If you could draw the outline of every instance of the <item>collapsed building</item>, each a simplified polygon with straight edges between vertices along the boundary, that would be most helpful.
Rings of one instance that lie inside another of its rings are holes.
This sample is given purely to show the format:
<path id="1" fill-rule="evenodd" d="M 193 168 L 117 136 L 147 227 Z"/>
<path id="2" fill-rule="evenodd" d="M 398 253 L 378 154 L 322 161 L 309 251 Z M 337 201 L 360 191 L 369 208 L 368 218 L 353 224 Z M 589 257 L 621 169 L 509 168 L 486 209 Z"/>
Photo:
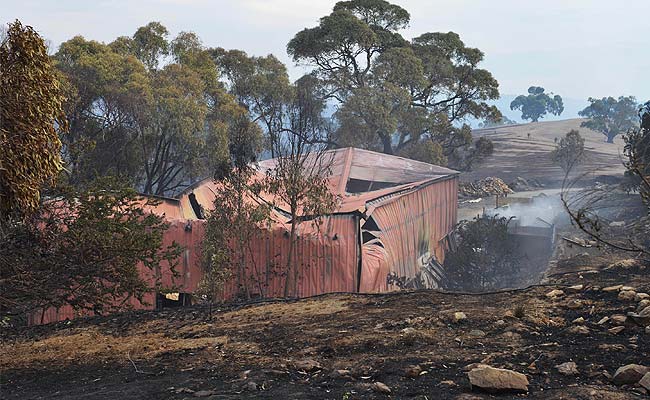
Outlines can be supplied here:
<path id="1" fill-rule="evenodd" d="M 437 288 L 443 278 L 441 267 L 457 217 L 458 171 L 386 154 L 353 148 L 330 150 L 331 162 L 330 190 L 341 198 L 334 213 L 321 217 L 320 225 L 302 221 L 298 226 L 291 266 L 297 269 L 297 283 L 294 291 L 287 293 L 292 297 L 305 297 L 332 292 L 383 292 L 405 288 Z M 165 287 L 174 287 L 176 292 L 164 299 L 184 303 L 196 290 L 203 275 L 200 246 L 205 228 L 204 216 L 213 206 L 217 184 L 211 179 L 206 179 L 186 189 L 178 198 L 162 200 L 151 210 L 167 219 L 169 226 L 164 238 L 166 243 L 176 242 L 185 249 L 173 273 L 165 265 L 154 271 L 141 270 L 146 279 L 162 283 Z M 276 204 L 272 211 L 272 223 L 260 232 L 250 244 L 245 273 L 236 275 L 224 285 L 222 297 L 225 301 L 234 297 L 242 286 L 246 287 L 252 297 L 274 298 L 284 296 L 287 257 L 289 248 L 290 213 Z M 43 322 L 73 318 L 72 310 L 61 309 L 45 312 Z M 257 171 L 261 174 L 275 165 L 275 159 L 258 162 Z M 152 293 L 145 304 L 134 304 L 135 308 L 154 309 L 157 300 Z M 263 194 L 263 202 L 274 203 L 273 195 Z"/>

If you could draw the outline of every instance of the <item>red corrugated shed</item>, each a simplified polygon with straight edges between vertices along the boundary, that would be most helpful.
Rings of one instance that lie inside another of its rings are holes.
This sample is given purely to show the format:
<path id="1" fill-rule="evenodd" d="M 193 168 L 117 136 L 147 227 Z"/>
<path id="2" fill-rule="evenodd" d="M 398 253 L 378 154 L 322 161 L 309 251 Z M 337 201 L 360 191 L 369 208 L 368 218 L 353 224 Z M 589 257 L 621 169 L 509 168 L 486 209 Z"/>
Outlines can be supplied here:
<path id="1" fill-rule="evenodd" d="M 441 273 L 437 267 L 444 259 L 445 239 L 456 223 L 457 203 L 457 172 L 446 168 L 390 155 L 352 148 L 330 151 L 332 161 L 330 187 L 342 199 L 334 214 L 322 217 L 317 229 L 312 222 L 301 223 L 298 228 L 298 241 L 294 250 L 294 268 L 298 268 L 298 282 L 296 292 L 288 294 L 293 297 L 304 297 L 330 292 L 382 292 L 397 289 L 403 285 L 436 287 Z M 165 243 L 178 242 L 185 250 L 177 267 L 178 277 L 173 277 L 168 267 L 163 265 L 156 271 L 141 271 L 153 282 L 155 276 L 162 277 L 163 283 L 185 293 L 194 293 L 201 278 L 200 247 L 204 232 L 204 221 L 198 218 L 189 200 L 191 193 L 205 211 L 213 208 L 214 192 L 219 189 L 216 183 L 209 179 L 191 186 L 176 199 L 165 199 L 151 211 L 165 216 L 171 225 L 165 237 Z M 251 244 L 252 250 L 246 261 L 246 269 L 238 282 L 235 278 L 224 287 L 222 297 L 227 300 L 236 295 L 239 287 L 246 286 L 253 297 L 282 297 L 284 293 L 286 259 L 289 247 L 288 221 L 281 209 L 273 215 L 272 227 L 262 230 Z M 43 322 L 72 318 L 72 310 L 48 311 Z M 257 164 L 260 175 L 274 166 L 275 160 L 266 160 Z M 134 308 L 153 308 L 155 302 L 151 295 L 149 305 L 134 304 Z M 265 195 L 264 201 L 273 201 L 272 196 Z"/>

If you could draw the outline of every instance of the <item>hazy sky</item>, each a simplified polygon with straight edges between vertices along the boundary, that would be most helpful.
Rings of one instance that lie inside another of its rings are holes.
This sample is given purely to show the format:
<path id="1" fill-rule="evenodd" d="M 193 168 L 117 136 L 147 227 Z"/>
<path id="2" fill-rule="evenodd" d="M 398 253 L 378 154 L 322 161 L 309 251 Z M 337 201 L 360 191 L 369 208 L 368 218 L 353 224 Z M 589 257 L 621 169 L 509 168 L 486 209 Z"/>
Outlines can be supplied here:
<path id="1" fill-rule="evenodd" d="M 391 0 L 411 12 L 411 25 L 403 34 L 408 38 L 430 31 L 456 31 L 468 45 L 480 48 L 486 55 L 483 67 L 491 71 L 500 83 L 502 94 L 522 94 L 531 84 L 540 85 L 564 97 L 582 100 L 588 97 L 635 95 L 640 100 L 650 100 L 650 27 L 648 23 L 650 0 Z M 27 0 L 0 0 L 0 22 L 8 22 L 16 18 L 34 27 L 55 46 L 77 34 L 92 39 L 108 42 L 121 35 L 130 35 L 139 27 L 150 21 L 160 21 L 174 34 L 183 30 L 192 30 L 199 34 L 205 45 L 242 49 L 255 56 L 273 53 L 288 64 L 293 78 L 298 77 L 304 70 L 294 66 L 286 53 L 286 44 L 298 30 L 316 25 L 319 18 L 329 13 L 335 0 Z"/>

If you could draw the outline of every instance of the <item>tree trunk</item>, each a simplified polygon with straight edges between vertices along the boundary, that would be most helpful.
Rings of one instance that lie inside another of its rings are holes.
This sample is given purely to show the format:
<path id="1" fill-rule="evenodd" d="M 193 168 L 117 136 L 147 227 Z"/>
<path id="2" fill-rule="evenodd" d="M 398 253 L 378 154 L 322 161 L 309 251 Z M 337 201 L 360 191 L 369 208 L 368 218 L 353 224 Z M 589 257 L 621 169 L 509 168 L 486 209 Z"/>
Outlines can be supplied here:
<path id="1" fill-rule="evenodd" d="M 386 135 L 382 135 L 381 137 L 382 139 L 384 150 L 382 151 L 386 154 L 393 154 L 393 151 L 391 139 L 390 135 L 384 136 Z"/>
<path id="2" fill-rule="evenodd" d="M 614 143 L 614 139 L 617 135 L 616 134 L 608 133 L 606 134 L 607 138 L 607 143 Z"/>
<path id="3" fill-rule="evenodd" d="M 295 214 L 292 213 L 292 218 L 290 236 L 289 252 L 287 257 L 286 272 L 285 284 L 284 293 L 284 297 L 289 297 L 289 287 L 291 286 L 294 290 L 293 296 L 297 295 L 296 294 L 295 286 L 296 284 L 295 279 L 296 277 L 293 272 L 293 268 L 292 264 L 293 260 L 293 254 L 295 242 L 295 237 L 296 219 Z"/>

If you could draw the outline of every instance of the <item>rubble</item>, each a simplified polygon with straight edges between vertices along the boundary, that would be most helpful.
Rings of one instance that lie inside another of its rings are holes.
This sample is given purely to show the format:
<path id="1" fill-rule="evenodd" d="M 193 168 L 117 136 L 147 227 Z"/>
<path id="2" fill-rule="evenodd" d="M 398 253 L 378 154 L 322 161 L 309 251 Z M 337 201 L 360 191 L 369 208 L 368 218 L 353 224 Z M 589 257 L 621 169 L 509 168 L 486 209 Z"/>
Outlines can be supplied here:
<path id="1" fill-rule="evenodd" d="M 518 177 L 513 181 L 508 186 L 514 190 L 521 191 L 533 190 L 544 187 L 546 186 L 534 178 L 526 179 L 522 177 Z"/>
<path id="2" fill-rule="evenodd" d="M 312 359 L 304 359 L 306 360 L 302 360 L 294 362 L 294 366 L 296 370 L 307 372 L 311 372 L 313 371 L 322 369 L 321 364 L 316 361 Z"/>
<path id="3" fill-rule="evenodd" d="M 459 183 L 458 191 L 460 197 L 470 197 L 474 198 L 485 197 L 495 195 L 501 196 L 513 193 L 515 192 L 500 178 L 492 177 L 487 177 L 487 178 L 469 183 Z"/>
<path id="4" fill-rule="evenodd" d="M 620 300 L 627 301 L 634 301 L 636 294 L 637 293 L 631 290 L 621 290 L 618 295 L 618 297 Z"/>
<path id="5" fill-rule="evenodd" d="M 608 332 L 612 334 L 616 335 L 622 332 L 625 328 L 624 326 L 618 326 L 616 327 L 615 327 L 608 329 Z"/>
<path id="6" fill-rule="evenodd" d="M 638 313 L 631 313 L 633 312 L 628 313 L 628 317 L 630 317 L 633 321 L 642 326 L 650 326 L 650 307 L 646 307 Z"/>
<path id="7" fill-rule="evenodd" d="M 564 295 L 564 293 L 563 291 L 558 289 L 555 289 L 551 291 L 547 293 L 546 292 L 546 297 L 550 298 L 554 298 L 559 297 Z"/>
<path id="8" fill-rule="evenodd" d="M 577 366 L 575 362 L 566 362 L 556 366 L 556 368 L 560 374 L 567 376 L 578 375 L 579 373 Z"/>
<path id="9" fill-rule="evenodd" d="M 455 312 L 453 316 L 454 322 L 459 323 L 467 319 L 467 317 L 465 313 L 463 312 Z"/>
<path id="10" fill-rule="evenodd" d="M 389 394 L 391 393 L 391 389 L 385 384 L 381 382 L 375 382 L 373 386 L 373 389 L 378 392 L 381 393 Z"/>
<path id="11" fill-rule="evenodd" d="M 650 391 L 650 372 L 647 372 L 643 377 L 638 383 L 647 390 Z"/>

